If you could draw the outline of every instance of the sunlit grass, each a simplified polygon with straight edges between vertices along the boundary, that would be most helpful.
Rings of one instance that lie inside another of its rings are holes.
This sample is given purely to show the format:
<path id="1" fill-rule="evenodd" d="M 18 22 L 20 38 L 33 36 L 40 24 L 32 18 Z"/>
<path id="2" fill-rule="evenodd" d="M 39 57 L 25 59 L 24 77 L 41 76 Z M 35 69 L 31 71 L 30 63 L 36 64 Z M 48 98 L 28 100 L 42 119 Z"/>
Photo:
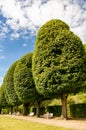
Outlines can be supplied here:
<path id="1" fill-rule="evenodd" d="M 10 118 L 11 117 L 0 116 L 0 130 L 70 130 L 66 128 L 52 126 L 38 123 L 27 121 L 22 120 L 18 119 Z"/>

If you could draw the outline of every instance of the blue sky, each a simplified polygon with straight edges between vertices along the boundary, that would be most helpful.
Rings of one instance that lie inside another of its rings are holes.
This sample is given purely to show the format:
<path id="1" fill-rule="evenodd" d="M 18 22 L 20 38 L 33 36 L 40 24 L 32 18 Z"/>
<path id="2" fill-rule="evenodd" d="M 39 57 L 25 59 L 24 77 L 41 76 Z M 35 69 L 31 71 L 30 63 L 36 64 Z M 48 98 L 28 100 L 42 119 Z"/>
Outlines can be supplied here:
<path id="1" fill-rule="evenodd" d="M 35 42 L 36 36 L 38 29 L 39 28 L 46 22 L 51 19 L 55 18 L 56 19 L 60 19 L 67 23 L 70 27 L 71 32 L 72 31 L 81 38 L 83 44 L 86 43 L 86 0 L 0 0 L 0 84 L 2 84 L 3 80 L 3 78 L 11 64 L 17 60 L 22 56 L 25 54 L 30 52 L 33 51 Z"/>

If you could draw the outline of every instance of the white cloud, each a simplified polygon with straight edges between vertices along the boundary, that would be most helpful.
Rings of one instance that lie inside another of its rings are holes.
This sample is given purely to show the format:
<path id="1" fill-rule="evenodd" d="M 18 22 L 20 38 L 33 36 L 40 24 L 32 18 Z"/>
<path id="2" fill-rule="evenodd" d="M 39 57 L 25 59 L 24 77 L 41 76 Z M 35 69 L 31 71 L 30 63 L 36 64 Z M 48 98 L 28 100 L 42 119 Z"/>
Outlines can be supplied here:
<path id="1" fill-rule="evenodd" d="M 23 43 L 22 45 L 23 47 L 27 47 L 28 44 L 27 43 Z"/>
<path id="2" fill-rule="evenodd" d="M 11 29 L 16 31 L 19 30 L 19 26 L 17 22 L 13 19 L 7 19 L 6 24 L 10 26 Z"/>
<path id="3" fill-rule="evenodd" d="M 23 15 L 19 4 L 17 4 L 19 3 L 15 1 L 17 0 L 10 0 L 12 1 L 8 0 L 2 0 L 4 1 L 0 1 L 0 3 L 2 10 L 1 10 L 4 16 L 4 17 L 9 18 L 11 18 L 17 21 L 19 18 L 22 18 L 22 14 Z"/>
<path id="4" fill-rule="evenodd" d="M 0 19 L 0 38 L 6 38 L 6 35 L 9 31 L 8 26 L 7 28 L 6 24 L 4 24 Z"/>
<path id="5" fill-rule="evenodd" d="M 32 34 L 36 33 L 37 29 L 37 27 L 39 27 L 45 23 L 47 21 L 53 18 L 60 19 L 64 21 L 70 26 L 71 30 L 77 34 L 79 37 L 80 35 L 81 40 L 83 40 L 83 42 L 86 42 L 86 35 L 85 31 L 86 25 L 86 10 L 85 12 L 86 7 L 86 3 L 84 0 L 80 1 L 76 0 L 71 1 L 67 0 L 26 0 L 22 1 L 18 0 L 2 0 L 4 1 L 0 1 L 1 12 L 4 17 L 6 18 L 6 22 L 4 24 L 5 27 L 1 34 L 1 37 L 5 37 L 8 32 L 9 34 L 9 31 L 8 26 L 11 30 L 12 28 L 12 33 L 16 34 L 15 36 L 12 34 L 11 33 L 10 37 L 15 38 L 17 38 L 21 36 L 24 37 L 25 33 L 25 30 L 28 34 L 28 31 L 27 30 L 31 31 Z M 18 31 L 21 30 L 21 32 Z M 80 4 L 81 1 L 81 6 Z M 0 24 L 2 24 L 1 22 Z M 6 28 L 7 26 L 7 30 Z"/>
<path id="6" fill-rule="evenodd" d="M 15 32 L 11 34 L 11 39 L 15 39 L 14 38 L 18 39 L 20 35 L 19 33 Z"/>

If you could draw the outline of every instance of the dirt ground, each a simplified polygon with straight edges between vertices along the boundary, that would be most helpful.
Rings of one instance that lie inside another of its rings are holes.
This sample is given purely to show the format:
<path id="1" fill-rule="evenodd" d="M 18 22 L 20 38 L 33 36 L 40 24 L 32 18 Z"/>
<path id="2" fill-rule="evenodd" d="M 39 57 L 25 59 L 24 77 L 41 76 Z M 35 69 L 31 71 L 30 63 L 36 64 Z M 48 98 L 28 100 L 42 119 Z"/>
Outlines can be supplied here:
<path id="1" fill-rule="evenodd" d="M 52 125 L 57 126 L 61 126 L 66 128 L 70 128 L 72 130 L 86 130 L 86 119 L 82 119 L 72 120 L 74 119 L 70 120 L 62 120 L 58 118 L 47 119 L 34 117 L 24 116 L 9 115 L 8 115 L 5 115 L 13 118 L 21 119 L 25 120 L 30 121 L 41 123 Z"/>

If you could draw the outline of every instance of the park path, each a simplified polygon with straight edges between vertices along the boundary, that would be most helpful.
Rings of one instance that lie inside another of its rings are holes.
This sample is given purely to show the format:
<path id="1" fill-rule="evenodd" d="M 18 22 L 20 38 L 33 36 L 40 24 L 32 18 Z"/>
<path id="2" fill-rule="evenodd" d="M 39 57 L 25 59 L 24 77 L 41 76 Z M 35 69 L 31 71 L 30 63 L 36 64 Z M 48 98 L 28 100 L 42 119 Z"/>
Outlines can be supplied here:
<path id="1" fill-rule="evenodd" d="M 38 118 L 34 116 L 35 117 L 23 116 L 9 115 L 5 115 L 13 118 L 21 119 L 29 121 L 41 123 L 50 125 L 59 126 L 67 128 L 70 128 L 72 130 L 86 130 L 86 120 L 85 119 L 83 120 L 84 119 L 80 120 L 61 120 L 57 118 L 50 119 Z"/>

